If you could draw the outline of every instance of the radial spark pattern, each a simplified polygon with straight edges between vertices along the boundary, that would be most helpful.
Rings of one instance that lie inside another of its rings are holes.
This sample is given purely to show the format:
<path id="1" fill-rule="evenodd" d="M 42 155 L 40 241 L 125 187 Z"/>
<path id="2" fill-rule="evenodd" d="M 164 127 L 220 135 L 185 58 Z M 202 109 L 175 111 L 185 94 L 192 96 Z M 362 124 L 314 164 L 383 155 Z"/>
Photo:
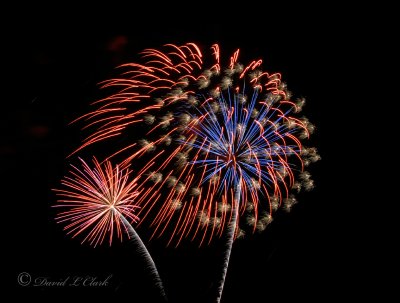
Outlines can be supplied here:
<path id="1" fill-rule="evenodd" d="M 65 224 L 64 229 L 74 236 L 86 234 L 83 238 L 82 243 L 86 241 L 95 246 L 102 243 L 107 237 L 110 246 L 115 235 L 121 240 L 125 232 L 129 238 L 130 227 L 126 224 L 138 221 L 138 217 L 134 214 L 139 207 L 133 203 L 139 193 L 135 190 L 137 178 L 131 181 L 129 179 L 130 171 L 126 168 L 118 166 L 113 168 L 110 162 L 106 162 L 103 166 L 94 158 L 94 167 L 93 169 L 81 159 L 83 169 L 73 166 L 70 172 L 71 176 L 65 177 L 62 181 L 63 189 L 55 189 L 57 195 L 61 197 L 55 207 L 60 210 L 56 218 L 56 222 Z"/>
<path id="2" fill-rule="evenodd" d="M 77 120 L 86 120 L 86 127 L 94 129 L 77 151 L 96 142 L 117 137 L 124 143 L 109 154 L 109 158 L 116 157 L 124 164 L 132 163 L 137 171 L 138 187 L 141 193 L 137 200 L 142 218 L 150 221 L 154 231 L 153 236 L 169 232 L 170 238 L 169 243 L 174 240 L 176 245 L 185 237 L 192 239 L 199 238 L 202 244 L 208 242 L 215 236 L 220 236 L 232 219 L 233 210 L 237 210 L 240 218 L 237 222 L 236 236 L 241 236 L 247 231 L 263 230 L 272 220 L 273 213 L 281 206 L 288 210 L 297 202 L 292 192 L 312 188 L 313 184 L 309 174 L 304 171 L 304 166 L 320 159 L 315 148 L 303 148 L 301 140 L 308 138 L 315 128 L 306 118 L 297 116 L 304 104 L 304 99 L 293 100 L 279 73 L 269 73 L 261 70 L 262 60 L 255 60 L 246 65 L 238 63 L 239 49 L 226 62 L 221 59 L 219 45 L 213 45 L 209 54 L 204 56 L 197 45 L 189 43 L 181 46 L 169 44 L 160 49 L 148 49 L 142 52 L 144 64 L 126 64 L 120 67 L 122 76 L 101 83 L 104 88 L 111 89 L 112 93 L 107 97 L 95 102 L 96 109 Z M 240 199 L 234 199 L 234 191 L 240 185 Z"/>

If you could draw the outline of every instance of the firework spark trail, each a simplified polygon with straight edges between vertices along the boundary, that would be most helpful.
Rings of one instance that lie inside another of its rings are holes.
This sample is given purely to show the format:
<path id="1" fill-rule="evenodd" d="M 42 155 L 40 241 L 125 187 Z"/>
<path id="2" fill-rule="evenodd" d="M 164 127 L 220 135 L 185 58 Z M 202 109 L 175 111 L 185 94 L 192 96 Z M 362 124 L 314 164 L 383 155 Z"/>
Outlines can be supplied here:
<path id="1" fill-rule="evenodd" d="M 216 299 L 218 303 L 220 302 L 228 268 L 231 253 L 236 231 L 237 231 L 237 221 L 239 209 L 241 192 L 241 186 L 242 180 L 240 179 L 235 190 L 235 207 L 234 207 L 232 219 L 227 229 L 227 237 L 226 248 L 224 257 L 223 262 L 222 277 L 219 283 L 218 291 L 218 295 Z"/>
<path id="2" fill-rule="evenodd" d="M 154 261 L 151 256 L 149 252 L 141 239 L 135 230 L 129 222 L 124 218 L 126 217 L 121 216 L 121 220 L 126 228 L 130 238 L 134 243 L 138 253 L 143 259 L 145 261 L 146 267 L 149 271 L 152 278 L 161 295 L 167 303 L 168 301 L 163 285 L 162 281 Z"/>
<path id="3" fill-rule="evenodd" d="M 221 237 L 233 219 L 232 208 L 235 194 L 232 189 L 235 183 L 242 180 L 238 225 L 241 234 L 248 229 L 252 232 L 264 229 L 271 222 L 273 213 L 281 206 L 289 210 L 296 200 L 291 192 L 313 188 L 313 182 L 303 168 L 310 163 L 320 160 L 315 148 L 303 148 L 301 140 L 308 138 L 315 128 L 306 118 L 297 116 L 304 104 L 304 99 L 291 100 L 291 96 L 279 73 L 270 74 L 261 70 L 262 60 L 254 60 L 245 65 L 238 63 L 239 49 L 226 62 L 222 62 L 219 45 L 213 45 L 210 56 L 204 56 L 197 45 L 190 43 L 179 46 L 168 44 L 161 49 L 148 49 L 142 52 L 144 64 L 131 63 L 120 66 L 123 71 L 120 76 L 102 83 L 104 89 L 113 89 L 111 95 L 93 103 L 98 108 L 76 120 L 84 120 L 87 128 L 92 130 L 78 150 L 114 137 L 122 138 L 125 143 L 111 152 L 108 158 L 119 157 L 123 164 L 132 164 L 137 172 L 137 190 L 141 193 L 137 203 L 140 207 L 138 215 L 142 218 L 141 223 L 148 220 L 155 236 L 170 233 L 169 244 L 179 245 L 183 238 L 200 239 L 200 244 L 209 243 L 213 237 Z M 145 128 L 145 138 L 137 138 L 137 128 Z"/>

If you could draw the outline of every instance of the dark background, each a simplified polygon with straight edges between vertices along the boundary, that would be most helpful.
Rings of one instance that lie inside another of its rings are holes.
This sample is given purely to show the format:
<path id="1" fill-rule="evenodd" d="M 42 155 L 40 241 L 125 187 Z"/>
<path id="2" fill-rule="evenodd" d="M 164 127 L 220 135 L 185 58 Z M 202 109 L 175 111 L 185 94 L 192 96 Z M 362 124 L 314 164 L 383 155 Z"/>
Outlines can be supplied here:
<path id="1" fill-rule="evenodd" d="M 343 129 L 353 131 L 350 111 L 343 109 L 348 73 L 344 61 L 354 56 L 350 42 L 359 37 L 357 27 L 349 26 L 351 18 L 340 9 L 332 7 L 309 8 L 256 6 L 240 7 L 231 10 L 227 7 L 204 9 L 189 8 L 178 10 L 167 5 L 161 7 L 154 3 L 148 5 L 104 7 L 101 13 L 94 9 L 54 7 L 24 7 L 24 12 L 14 10 L 14 26 L 9 30 L 13 59 L 13 73 L 6 101 L 2 105 L 0 157 L 2 162 L 4 197 L 9 209 L 4 215 L 9 221 L 6 233 L 7 245 L 10 289 L 16 297 L 37 298 L 86 297 L 95 300 L 107 297 L 127 298 L 132 302 L 161 302 L 133 246 L 128 243 L 118 244 L 110 248 L 105 245 L 95 249 L 70 239 L 55 222 L 51 206 L 56 198 L 51 190 L 57 187 L 71 162 L 65 158 L 83 139 L 77 126 L 68 126 L 69 122 L 89 109 L 89 103 L 96 99 L 98 82 L 111 76 L 116 65 L 134 60 L 142 49 L 172 43 L 197 42 L 205 50 L 214 43 L 219 43 L 222 55 L 228 57 L 237 48 L 241 48 L 241 62 L 263 57 L 263 68 L 273 72 L 281 72 L 291 91 L 308 99 L 303 113 L 317 126 L 312 140 L 323 159 L 310 168 L 316 187 L 313 191 L 298 195 L 299 202 L 289 214 L 279 214 L 265 232 L 235 242 L 221 302 L 285 302 L 291 300 L 310 302 L 325 302 L 333 299 L 356 298 L 373 290 L 357 286 L 355 281 L 363 280 L 363 273 L 368 272 L 353 249 L 360 240 L 359 227 L 349 228 L 350 216 L 346 211 L 351 203 L 360 204 L 349 187 L 352 177 L 347 173 L 350 168 L 342 161 L 353 143 Z M 171 302 L 210 302 L 221 262 L 219 243 L 200 249 L 188 242 L 178 248 L 165 248 L 165 240 L 148 242 L 148 248 L 158 266 Z M 112 274 L 111 286 L 99 288 L 77 287 L 21 287 L 16 281 L 20 272 L 29 272 L 33 277 L 46 276 L 56 281 L 69 276 L 96 276 L 100 279 Z M 146 239 L 147 233 L 139 228 L 138 233 Z"/>

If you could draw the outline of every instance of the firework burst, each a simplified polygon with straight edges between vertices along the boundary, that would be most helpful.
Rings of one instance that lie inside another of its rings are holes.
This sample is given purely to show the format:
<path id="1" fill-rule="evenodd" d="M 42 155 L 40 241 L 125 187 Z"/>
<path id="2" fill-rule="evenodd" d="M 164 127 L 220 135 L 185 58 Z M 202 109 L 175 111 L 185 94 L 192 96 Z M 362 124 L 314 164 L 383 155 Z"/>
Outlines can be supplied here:
<path id="1" fill-rule="evenodd" d="M 148 49 L 142 52 L 144 63 L 140 64 L 132 63 L 119 66 L 122 71 L 119 77 L 102 82 L 102 88 L 114 90 L 109 96 L 95 102 L 96 109 L 78 119 L 85 121 L 86 127 L 94 129 L 77 151 L 95 143 L 117 137 L 124 143 L 109 154 L 108 159 L 119 156 L 123 165 L 132 164 L 137 172 L 137 190 L 141 192 L 135 203 L 141 207 L 138 216 L 149 221 L 154 230 L 153 236 L 169 233 L 169 242 L 178 245 L 183 238 L 200 239 L 200 244 L 209 243 L 215 236 L 220 237 L 233 223 L 236 237 L 248 232 L 262 231 L 271 221 L 273 213 L 282 206 L 288 211 L 296 201 L 292 193 L 303 189 L 310 190 L 314 184 L 304 169 L 309 163 L 320 160 L 315 148 L 304 148 L 301 141 L 308 138 L 315 128 L 306 118 L 298 116 L 304 104 L 304 99 L 293 99 L 279 73 L 269 73 L 261 70 L 262 60 L 254 60 L 245 65 L 239 63 L 239 49 L 225 62 L 220 56 L 219 45 L 212 45 L 210 53 L 204 56 L 196 44 L 190 43 L 179 46 L 168 44 L 161 49 Z M 138 138 L 138 129 L 145 129 L 144 134 Z"/>
<path id="2" fill-rule="evenodd" d="M 87 233 L 83 238 L 82 243 L 87 242 L 95 246 L 102 243 L 108 237 L 109 246 L 115 236 L 122 240 L 123 234 L 125 234 L 129 237 L 132 232 L 130 224 L 134 222 L 138 222 L 139 218 L 134 214 L 139 208 L 134 202 L 140 192 L 135 190 L 137 179 L 130 181 L 129 178 L 130 172 L 128 168 L 117 166 L 114 169 L 108 160 L 103 166 L 94 158 L 93 162 L 94 168 L 92 169 L 85 161 L 81 160 L 82 169 L 72 165 L 71 176 L 63 179 L 62 184 L 66 189 L 55 189 L 57 195 L 61 197 L 54 206 L 60 210 L 56 218 L 57 223 L 67 224 L 63 228 L 75 237 L 81 234 Z"/>
<path id="3" fill-rule="evenodd" d="M 54 207 L 62 209 L 56 217 L 56 222 L 67 224 L 64 228 L 74 237 L 87 232 L 81 243 L 87 242 L 95 246 L 102 243 L 108 235 L 110 247 L 115 234 L 122 241 L 124 233 L 134 243 L 138 253 L 143 259 L 145 265 L 161 296 L 168 302 L 162 281 L 154 262 L 146 247 L 131 224 L 139 221 L 139 217 L 134 214 L 140 208 L 134 203 L 140 193 L 137 189 L 137 178 L 130 179 L 130 171 L 128 166 L 120 165 L 113 167 L 109 160 L 101 164 L 94 157 L 93 162 L 94 168 L 90 167 L 85 161 L 81 159 L 82 169 L 73 166 L 70 172 L 72 176 L 64 178 L 61 183 L 66 189 L 55 189 L 57 195 L 62 197 Z"/>

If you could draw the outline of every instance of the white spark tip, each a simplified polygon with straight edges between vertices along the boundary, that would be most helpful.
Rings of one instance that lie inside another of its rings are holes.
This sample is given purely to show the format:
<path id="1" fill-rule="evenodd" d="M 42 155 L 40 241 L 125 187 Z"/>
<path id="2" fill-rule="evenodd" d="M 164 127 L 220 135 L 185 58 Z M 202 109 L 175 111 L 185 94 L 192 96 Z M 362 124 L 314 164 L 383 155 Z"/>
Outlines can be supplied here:
<path id="1" fill-rule="evenodd" d="M 162 144 L 163 143 L 167 146 L 169 146 L 171 144 L 172 140 L 173 139 L 169 136 L 165 136 L 162 140 Z"/>
<path id="2" fill-rule="evenodd" d="M 211 104 L 211 108 L 214 113 L 218 113 L 220 111 L 220 107 L 218 103 L 216 102 L 212 102 Z"/>
<path id="3" fill-rule="evenodd" d="M 145 139 L 141 139 L 140 141 L 139 139 L 139 145 L 143 147 L 141 148 L 144 148 L 146 152 L 150 152 L 155 150 L 157 148 L 154 145 L 154 143 L 149 141 Z"/>
<path id="4" fill-rule="evenodd" d="M 256 224 L 256 230 L 259 232 L 261 232 L 265 230 L 267 226 L 267 224 L 266 224 L 260 220 L 260 222 L 259 220 Z"/>
<path id="5" fill-rule="evenodd" d="M 314 181 L 310 179 L 309 179 L 305 181 L 304 180 L 303 185 L 306 191 L 309 191 L 313 189 L 314 187 Z"/>
<path id="6" fill-rule="evenodd" d="M 271 214 L 267 213 L 264 213 L 261 218 L 260 220 L 263 224 L 267 225 L 271 223 L 273 220 L 273 216 L 272 218 Z"/>
<path id="7" fill-rule="evenodd" d="M 246 217 L 246 223 L 250 226 L 254 226 L 256 224 L 256 220 L 255 216 L 251 215 L 250 215 Z"/>
<path id="8" fill-rule="evenodd" d="M 210 93 L 210 95 L 214 98 L 218 98 L 220 95 L 220 90 L 218 87 L 214 89 L 211 89 L 209 93 Z"/>
<path id="9" fill-rule="evenodd" d="M 239 228 L 237 234 L 236 239 L 241 239 L 245 237 L 245 231 Z"/>
<path id="10" fill-rule="evenodd" d="M 175 184 L 177 183 L 177 178 L 173 176 L 169 176 L 166 181 L 167 187 L 171 187 L 176 185 Z"/>
<path id="11" fill-rule="evenodd" d="M 231 205 L 226 203 L 221 203 L 223 202 L 219 203 L 218 204 L 218 211 L 222 213 L 225 213 L 231 210 Z"/>
<path id="12" fill-rule="evenodd" d="M 178 182 L 175 187 L 175 191 L 180 194 L 181 193 L 183 193 L 186 189 L 186 187 L 184 183 L 180 182 Z"/>
<path id="13" fill-rule="evenodd" d="M 189 96 L 188 99 L 188 103 L 193 106 L 196 106 L 200 103 L 199 102 L 197 98 L 193 96 Z"/>
<path id="14" fill-rule="evenodd" d="M 190 121 L 191 120 L 191 116 L 189 114 L 185 113 L 181 114 L 179 118 L 179 122 L 186 126 Z"/>
<path id="15" fill-rule="evenodd" d="M 150 177 L 151 178 L 149 178 L 152 182 L 157 183 L 161 182 L 163 177 L 162 173 L 158 172 L 151 172 Z"/>
<path id="16" fill-rule="evenodd" d="M 192 189 L 191 187 L 190 194 L 190 195 L 195 196 L 199 196 L 201 192 L 201 189 L 198 187 L 193 187 Z"/>
<path id="17" fill-rule="evenodd" d="M 247 202 L 246 205 L 246 209 L 247 211 L 251 211 L 254 210 L 254 204 L 251 202 Z"/>
<path id="18" fill-rule="evenodd" d="M 239 103 L 241 104 L 245 104 L 247 101 L 247 96 L 242 94 L 238 94 L 237 97 Z"/>
<path id="19" fill-rule="evenodd" d="M 175 157 L 177 159 L 175 163 L 177 166 L 182 168 L 183 167 L 187 164 L 188 160 L 188 154 L 180 152 L 176 154 Z"/>
<path id="20" fill-rule="evenodd" d="M 155 120 L 155 116 L 151 115 L 145 115 L 143 120 L 144 120 L 145 123 L 149 125 L 152 125 L 153 124 Z"/>
<path id="21" fill-rule="evenodd" d="M 292 185 L 292 189 L 297 191 L 298 192 L 302 191 L 301 190 L 301 183 L 299 182 L 294 182 L 293 187 Z"/>
<path id="22" fill-rule="evenodd" d="M 232 86 L 233 81 L 232 80 L 230 77 L 224 77 L 221 82 L 221 87 L 224 91 L 225 90 Z"/>
<path id="23" fill-rule="evenodd" d="M 272 196 L 270 199 L 270 204 L 273 211 L 275 211 L 279 208 L 280 204 L 280 200 L 278 196 Z"/>
<path id="24" fill-rule="evenodd" d="M 182 202 L 181 201 L 177 199 L 173 199 L 170 204 L 170 207 L 175 210 L 177 210 L 181 209 L 182 205 Z"/>
<path id="25" fill-rule="evenodd" d="M 198 219 L 203 226 L 208 225 L 209 221 L 210 223 L 210 218 L 206 212 L 204 211 L 200 211 L 198 214 Z"/>
<path id="26" fill-rule="evenodd" d="M 297 202 L 296 198 L 292 195 L 287 198 L 283 200 L 283 207 L 285 211 L 289 212 L 292 208 Z"/>

